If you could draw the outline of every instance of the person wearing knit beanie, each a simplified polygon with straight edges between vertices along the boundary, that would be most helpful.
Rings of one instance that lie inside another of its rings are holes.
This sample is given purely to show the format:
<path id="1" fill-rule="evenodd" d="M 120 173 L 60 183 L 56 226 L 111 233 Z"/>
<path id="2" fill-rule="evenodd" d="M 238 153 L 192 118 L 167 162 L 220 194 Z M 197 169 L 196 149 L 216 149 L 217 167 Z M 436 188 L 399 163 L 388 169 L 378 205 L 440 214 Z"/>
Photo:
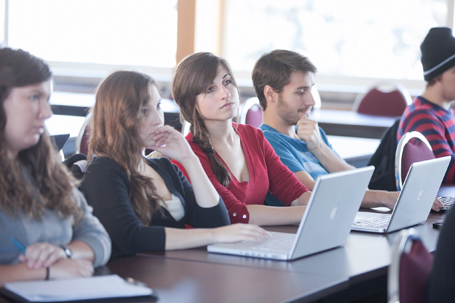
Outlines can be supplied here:
<path id="1" fill-rule="evenodd" d="M 423 134 L 428 140 L 436 158 L 444 156 L 452 156 L 453 160 L 450 163 L 444 179 L 442 183 L 449 184 L 455 184 L 455 113 L 451 107 L 451 105 L 455 99 L 455 39 L 450 28 L 444 27 L 431 28 L 421 44 L 421 60 L 423 68 L 423 74 L 424 78 L 427 82 L 424 92 L 414 100 L 412 104 L 407 107 L 402 115 L 397 133 L 397 140 L 400 140 L 405 133 L 413 131 L 417 131 Z"/>
<path id="2" fill-rule="evenodd" d="M 421 96 L 428 101 L 441 107 L 446 110 L 449 110 L 451 104 L 455 99 L 455 39 L 450 28 L 446 27 L 436 27 L 430 29 L 422 43 L 420 48 L 422 53 L 421 60 L 423 68 L 423 72 L 424 78 L 427 82 L 427 87 Z"/>

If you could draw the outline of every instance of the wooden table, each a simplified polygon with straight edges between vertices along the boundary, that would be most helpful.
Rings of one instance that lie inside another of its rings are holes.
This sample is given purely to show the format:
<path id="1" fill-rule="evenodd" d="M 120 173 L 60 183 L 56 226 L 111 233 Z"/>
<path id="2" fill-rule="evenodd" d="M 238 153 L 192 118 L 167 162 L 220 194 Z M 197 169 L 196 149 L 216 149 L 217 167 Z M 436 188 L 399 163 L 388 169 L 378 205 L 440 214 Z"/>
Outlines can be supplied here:
<path id="1" fill-rule="evenodd" d="M 382 235 L 352 231 L 349 236 L 347 242 L 344 246 L 293 261 L 275 261 L 236 256 L 208 253 L 205 248 L 192 249 L 188 250 L 140 254 L 154 258 L 169 259 L 206 264 L 213 264 L 254 269 L 254 270 L 263 269 L 275 272 L 280 275 L 284 273 L 300 273 L 308 277 L 327 277 L 326 286 L 312 291 L 303 290 L 298 296 L 289 297 L 286 301 L 311 302 L 318 300 L 325 302 L 348 302 L 387 291 L 387 273 L 391 260 L 391 247 L 398 232 Z M 425 224 L 421 224 L 414 227 L 422 238 L 424 243 L 429 251 L 435 251 L 439 232 L 432 227 L 432 223 L 440 219 L 442 214 L 431 213 Z M 267 230 L 293 233 L 297 231 L 297 226 L 281 226 L 277 227 L 267 227 Z M 336 285 L 330 284 L 330 278 L 340 282 Z M 269 286 L 264 286 L 264 292 L 270 287 L 276 289 L 271 283 Z"/>
<path id="2" fill-rule="evenodd" d="M 338 153 L 338 155 L 348 163 L 356 167 L 362 167 L 367 165 L 370 159 L 375 152 L 380 143 L 380 139 L 339 136 L 328 135 L 327 137 L 334 150 Z"/>
<path id="3" fill-rule="evenodd" d="M 353 111 L 327 110 L 322 109 L 316 109 L 311 112 L 310 117 L 318 122 L 319 126 L 323 128 L 327 135 L 348 136 L 352 137 L 373 138 L 380 139 L 385 130 L 391 126 L 392 126 L 396 119 L 399 118 L 377 116 L 361 114 Z"/>
<path id="4" fill-rule="evenodd" d="M 203 248 L 142 254 L 113 261 L 95 271 L 97 275 L 118 273 L 122 278 L 130 277 L 145 283 L 154 290 L 159 302 L 254 302 L 348 302 L 386 291 L 387 271 L 391 261 L 391 245 L 399 232 L 384 235 L 356 232 L 351 232 L 344 246 L 293 261 L 278 261 L 209 253 Z M 436 247 L 439 231 L 432 228 L 432 223 L 440 219 L 440 214 L 431 213 L 426 223 L 413 227 L 418 231 L 428 251 L 434 251 Z M 295 233 L 298 226 L 267 227 L 268 230 Z M 145 300 L 126 299 L 122 302 L 156 302 L 156 297 Z M 5 299 L 0 298 L 0 302 L 11 302 Z"/>
<path id="5" fill-rule="evenodd" d="M 292 298 L 310 297 L 320 289 L 330 289 L 334 291 L 344 288 L 347 281 L 330 276 L 293 271 L 275 270 L 260 266 L 256 267 L 233 265 L 213 262 L 193 262 L 185 259 L 142 256 L 136 256 L 114 261 L 106 266 L 108 273 L 116 273 L 125 278 L 130 276 L 145 283 L 151 287 L 159 298 L 159 302 L 198 302 L 202 303 L 221 302 L 280 302 L 292 300 Z"/>

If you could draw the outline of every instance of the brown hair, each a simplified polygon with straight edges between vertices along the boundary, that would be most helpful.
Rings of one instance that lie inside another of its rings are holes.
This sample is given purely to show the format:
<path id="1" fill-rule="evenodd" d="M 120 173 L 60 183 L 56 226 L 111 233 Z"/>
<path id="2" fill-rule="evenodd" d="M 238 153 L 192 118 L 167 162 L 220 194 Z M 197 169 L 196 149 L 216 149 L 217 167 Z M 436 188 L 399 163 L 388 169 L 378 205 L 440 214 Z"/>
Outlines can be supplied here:
<path id="1" fill-rule="evenodd" d="M 426 87 L 430 87 L 436 84 L 436 82 L 441 80 L 442 78 L 442 74 L 440 74 L 438 75 L 427 81 L 426 80 L 427 84 L 426 82 Z"/>
<path id="2" fill-rule="evenodd" d="M 144 225 L 149 225 L 153 214 L 160 208 L 159 203 L 160 199 L 152 179 L 141 174 L 138 169 L 141 161 L 145 161 L 141 155 L 143 143 L 138 133 L 140 125 L 142 107 L 146 105 L 150 98 L 148 89 L 150 85 L 156 85 L 155 81 L 147 75 L 131 71 L 117 71 L 107 77 L 99 86 L 96 93 L 96 103 L 92 109 L 91 128 L 89 143 L 88 162 L 94 155 L 108 157 L 112 159 L 126 171 L 131 187 L 129 196 L 135 213 Z"/>
<path id="3" fill-rule="evenodd" d="M 196 96 L 202 93 L 205 93 L 215 78 L 218 72 L 220 67 L 224 67 L 231 76 L 233 85 L 238 89 L 230 67 L 227 61 L 211 53 L 205 52 L 190 55 L 183 59 L 177 66 L 172 83 L 172 91 L 174 99 L 180 107 L 180 113 L 182 118 L 192 124 L 190 130 L 193 135 L 193 142 L 199 144 L 202 149 L 207 155 L 214 173 L 219 181 L 223 186 L 228 187 L 231 177 L 223 162 L 215 155 L 210 140 L 208 131 L 196 107 Z"/>
<path id="4" fill-rule="evenodd" d="M 20 151 L 16 159 L 11 159 L 7 150 L 5 131 L 7 119 L 3 104 L 8 97 L 12 89 L 16 87 L 23 87 L 49 81 L 52 76 L 48 66 L 40 59 L 20 49 L 16 50 L 9 48 L 0 48 L 0 151 L 1 155 L 0 160 L 1 171 L 0 176 L 0 208 L 7 213 L 14 214 L 21 211 L 35 219 L 41 219 L 46 208 L 58 211 L 63 218 L 74 215 L 74 222 L 78 222 L 83 215 L 74 198 L 73 193 L 74 187 L 77 183 L 60 160 L 58 155 L 54 148 L 47 132 L 41 136 L 37 144 L 25 150 Z"/>
<path id="5" fill-rule="evenodd" d="M 261 107 L 265 110 L 267 106 L 267 102 L 264 93 L 264 89 L 266 85 L 271 86 L 276 93 L 281 93 L 284 87 L 289 84 L 291 73 L 300 71 L 305 74 L 309 72 L 316 73 L 317 69 L 309 60 L 309 59 L 295 52 L 284 50 L 275 50 L 271 52 L 264 54 L 256 63 L 253 69 L 252 76 L 253 84 L 258 98 L 260 102 Z"/>

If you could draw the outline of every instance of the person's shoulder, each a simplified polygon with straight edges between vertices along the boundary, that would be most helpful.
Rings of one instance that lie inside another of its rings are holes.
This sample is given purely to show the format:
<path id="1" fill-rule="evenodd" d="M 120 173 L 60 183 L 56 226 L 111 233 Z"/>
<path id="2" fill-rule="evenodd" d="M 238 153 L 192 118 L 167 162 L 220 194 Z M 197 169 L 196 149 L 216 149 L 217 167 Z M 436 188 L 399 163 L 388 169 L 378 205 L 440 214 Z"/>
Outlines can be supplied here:
<path id="1" fill-rule="evenodd" d="M 431 108 L 423 107 L 419 107 L 412 110 L 411 110 L 403 115 L 404 119 L 406 120 L 410 120 L 410 119 L 414 120 L 417 116 L 419 121 L 421 119 L 426 119 L 439 120 L 439 116 L 437 112 L 436 112 Z"/>
<path id="2" fill-rule="evenodd" d="M 84 193 L 88 191 L 95 190 L 102 184 L 106 185 L 119 180 L 128 183 L 129 181 L 126 171 L 113 159 L 108 157 L 102 156 L 97 156 L 92 159 L 88 165 L 81 184 L 81 189 Z"/>
<path id="3" fill-rule="evenodd" d="M 236 132 L 249 136 L 258 136 L 262 137 L 264 136 L 262 130 L 247 124 L 235 123 L 233 123 L 233 127 L 238 131 Z"/>
<path id="4" fill-rule="evenodd" d="M 427 115 L 435 117 L 442 115 L 440 114 L 445 114 L 446 111 L 444 110 L 438 105 L 420 96 L 418 96 L 411 105 L 407 107 L 405 111 L 405 116 L 406 114 L 411 115 L 417 115 L 415 114 L 423 115 Z"/>
<path id="5" fill-rule="evenodd" d="M 274 129 L 270 126 L 266 124 L 261 124 L 258 128 L 262 131 L 264 132 L 273 131 Z"/>
<path id="6" fill-rule="evenodd" d="M 274 134 L 272 135 L 280 134 L 277 130 L 270 126 L 266 124 L 261 124 L 258 129 L 260 130 L 265 134 Z"/>
<path id="7" fill-rule="evenodd" d="M 279 132 L 273 128 L 267 125 L 263 124 L 262 124 L 260 128 L 262 131 L 265 138 L 270 142 L 275 142 L 277 141 L 282 142 L 287 141 L 293 139 L 288 136 Z"/>
<path id="8" fill-rule="evenodd" d="M 118 166 L 117 162 L 113 159 L 109 157 L 103 156 L 94 156 L 90 162 L 89 165 L 113 165 Z"/>
<path id="9" fill-rule="evenodd" d="M 120 165 L 113 159 L 109 157 L 103 156 L 94 156 L 91 160 L 87 167 L 87 173 L 107 173 L 105 174 L 116 172 L 124 172 L 124 171 Z"/>
<path id="10" fill-rule="evenodd" d="M 407 107 L 406 108 L 401 118 L 401 120 L 405 120 L 416 116 L 420 116 L 437 117 L 435 110 L 435 109 L 432 103 L 420 97 L 417 97 L 413 102 L 412 104 Z"/>

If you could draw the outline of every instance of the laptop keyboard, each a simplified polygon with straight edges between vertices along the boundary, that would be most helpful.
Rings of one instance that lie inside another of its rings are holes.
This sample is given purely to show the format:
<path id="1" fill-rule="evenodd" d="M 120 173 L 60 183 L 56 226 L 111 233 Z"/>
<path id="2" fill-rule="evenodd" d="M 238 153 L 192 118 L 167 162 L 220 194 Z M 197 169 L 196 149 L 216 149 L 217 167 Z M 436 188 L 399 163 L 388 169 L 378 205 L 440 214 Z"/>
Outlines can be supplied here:
<path id="1" fill-rule="evenodd" d="M 444 205 L 442 209 L 443 210 L 447 210 L 453 205 L 455 201 L 455 197 L 438 197 L 439 201 Z"/>
<path id="2" fill-rule="evenodd" d="M 268 251 L 272 250 L 275 251 L 290 251 L 294 242 L 295 238 L 290 238 L 282 240 L 269 242 L 268 242 L 254 246 L 252 249 Z"/>
<path id="3" fill-rule="evenodd" d="M 365 227 L 378 228 L 386 228 L 389 223 L 391 216 L 389 215 L 385 215 L 375 218 L 368 218 L 354 221 L 354 225 L 357 226 Z"/>

